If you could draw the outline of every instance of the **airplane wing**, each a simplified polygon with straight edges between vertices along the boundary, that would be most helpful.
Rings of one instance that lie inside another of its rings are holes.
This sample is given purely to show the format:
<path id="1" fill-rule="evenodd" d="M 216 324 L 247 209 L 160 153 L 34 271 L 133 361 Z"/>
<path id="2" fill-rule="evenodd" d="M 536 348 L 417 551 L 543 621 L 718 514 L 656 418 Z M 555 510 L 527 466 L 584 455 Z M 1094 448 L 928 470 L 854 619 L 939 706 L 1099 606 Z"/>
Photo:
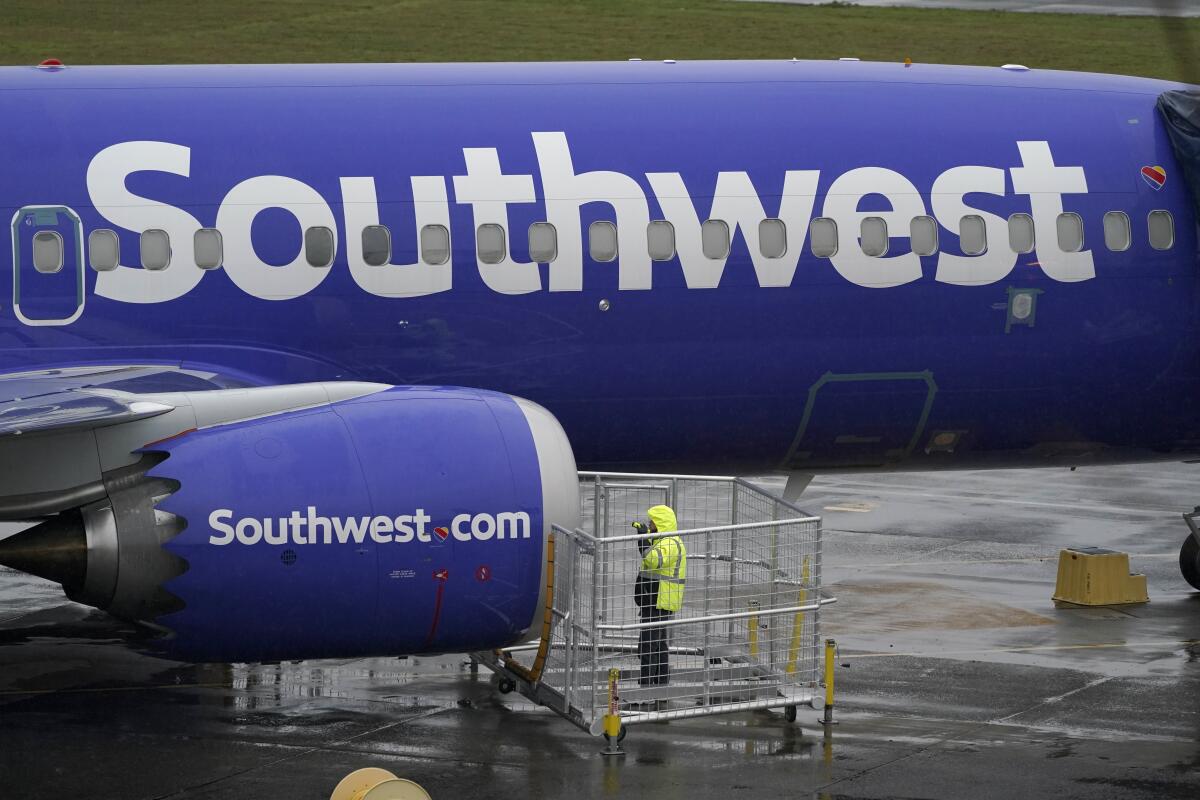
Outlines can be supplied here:
<path id="1" fill-rule="evenodd" d="M 25 434 L 42 431 L 97 427 L 125 422 L 157 415 L 172 410 L 173 406 L 151 401 L 129 400 L 82 390 L 68 390 L 41 395 L 27 399 L 14 399 L 0 404 L 0 437 Z"/>
<path id="2" fill-rule="evenodd" d="M 101 365 L 54 368 L 0 375 L 0 437 L 54 430 L 84 429 L 116 424 L 157 415 L 172 410 L 172 406 L 160 402 L 136 399 L 138 394 L 230 388 L 242 385 L 216 374 L 172 365 Z"/>

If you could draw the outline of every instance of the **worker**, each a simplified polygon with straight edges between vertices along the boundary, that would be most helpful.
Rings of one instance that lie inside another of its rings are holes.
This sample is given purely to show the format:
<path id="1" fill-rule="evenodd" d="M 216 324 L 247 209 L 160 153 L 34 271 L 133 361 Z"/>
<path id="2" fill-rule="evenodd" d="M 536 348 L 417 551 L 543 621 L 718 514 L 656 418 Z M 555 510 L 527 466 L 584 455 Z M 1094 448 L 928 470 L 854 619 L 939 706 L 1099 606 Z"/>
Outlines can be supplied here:
<path id="1" fill-rule="evenodd" d="M 686 576 L 686 551 L 681 538 L 673 534 L 677 529 L 676 515 L 669 506 L 660 505 L 647 509 L 648 523 L 634 522 L 633 527 L 644 537 L 637 542 L 641 558 L 639 575 L 635 586 L 634 601 L 640 608 L 641 622 L 655 624 L 640 629 L 639 644 L 640 673 L 639 684 L 643 686 L 667 684 L 669 680 L 668 645 L 668 629 L 660 623 L 666 623 L 682 608 Z"/>

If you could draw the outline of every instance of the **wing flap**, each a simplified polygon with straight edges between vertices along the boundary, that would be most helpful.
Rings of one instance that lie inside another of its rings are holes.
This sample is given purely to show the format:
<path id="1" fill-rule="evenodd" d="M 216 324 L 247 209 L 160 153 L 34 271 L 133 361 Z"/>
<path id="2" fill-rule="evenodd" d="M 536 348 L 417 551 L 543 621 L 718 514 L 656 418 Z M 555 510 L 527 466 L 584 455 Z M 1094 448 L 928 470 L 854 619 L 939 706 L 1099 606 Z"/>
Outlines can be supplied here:
<path id="1" fill-rule="evenodd" d="M 172 410 L 173 406 L 161 402 L 119 397 L 80 390 L 68 390 L 39 395 L 25 399 L 15 399 L 0 403 L 0 437 L 50 431 L 100 427 L 158 415 Z"/>

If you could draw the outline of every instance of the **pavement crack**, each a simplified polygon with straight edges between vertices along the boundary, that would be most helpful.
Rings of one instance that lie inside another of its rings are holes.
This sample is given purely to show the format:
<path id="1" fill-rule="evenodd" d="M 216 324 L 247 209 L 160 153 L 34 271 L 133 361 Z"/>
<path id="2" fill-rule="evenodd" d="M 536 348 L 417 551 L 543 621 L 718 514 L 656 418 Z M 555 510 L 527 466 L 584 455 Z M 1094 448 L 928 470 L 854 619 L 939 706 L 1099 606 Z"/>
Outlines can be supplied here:
<path id="1" fill-rule="evenodd" d="M 1038 708 L 1060 702 L 1066 698 L 1113 680 L 1112 676 L 1094 679 L 1079 687 L 1056 696 L 1044 699 L 1027 708 L 1004 717 L 978 722 L 962 730 L 953 732 L 939 738 L 914 750 L 884 762 L 862 769 L 852 774 L 817 787 L 812 794 L 819 796 L 821 792 L 845 782 L 853 781 L 861 777 L 931 751 L 942 746 L 952 739 L 961 739 L 995 724 L 1001 724 Z"/>
<path id="2" fill-rule="evenodd" d="M 1069 697 L 1113 680 L 1114 676 L 1106 676 L 1093 679 L 1082 686 L 1056 696 L 1045 699 L 1027 708 L 1009 715 L 991 720 L 992 723 L 1003 723 L 1014 719 L 1024 714 L 1042 707 L 1060 702 Z"/>
<path id="3" fill-rule="evenodd" d="M 153 800 L 167 800 L 185 796 L 193 791 L 210 787 L 232 779 L 240 777 L 261 769 L 273 767 L 286 762 L 327 750 L 341 748 L 359 739 L 376 734 L 389 729 L 427 718 L 452 710 L 452 708 L 436 708 L 426 712 L 405 717 L 319 747 L 308 747 L 279 758 L 189 786 L 167 794 L 154 796 Z"/>

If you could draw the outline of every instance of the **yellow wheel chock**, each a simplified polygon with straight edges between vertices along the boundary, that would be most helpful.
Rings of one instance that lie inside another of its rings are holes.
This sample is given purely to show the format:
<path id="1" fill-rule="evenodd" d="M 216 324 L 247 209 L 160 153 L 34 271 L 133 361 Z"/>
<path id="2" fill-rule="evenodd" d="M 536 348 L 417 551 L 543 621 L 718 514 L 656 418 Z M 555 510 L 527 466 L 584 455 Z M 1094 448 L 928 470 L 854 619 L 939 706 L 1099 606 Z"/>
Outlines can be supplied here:
<path id="1" fill-rule="evenodd" d="M 331 794 L 330 800 L 431 800 L 431 796 L 419 785 L 412 781 L 399 778 L 389 771 L 381 768 L 368 767 L 354 771 L 341 780 Z"/>

